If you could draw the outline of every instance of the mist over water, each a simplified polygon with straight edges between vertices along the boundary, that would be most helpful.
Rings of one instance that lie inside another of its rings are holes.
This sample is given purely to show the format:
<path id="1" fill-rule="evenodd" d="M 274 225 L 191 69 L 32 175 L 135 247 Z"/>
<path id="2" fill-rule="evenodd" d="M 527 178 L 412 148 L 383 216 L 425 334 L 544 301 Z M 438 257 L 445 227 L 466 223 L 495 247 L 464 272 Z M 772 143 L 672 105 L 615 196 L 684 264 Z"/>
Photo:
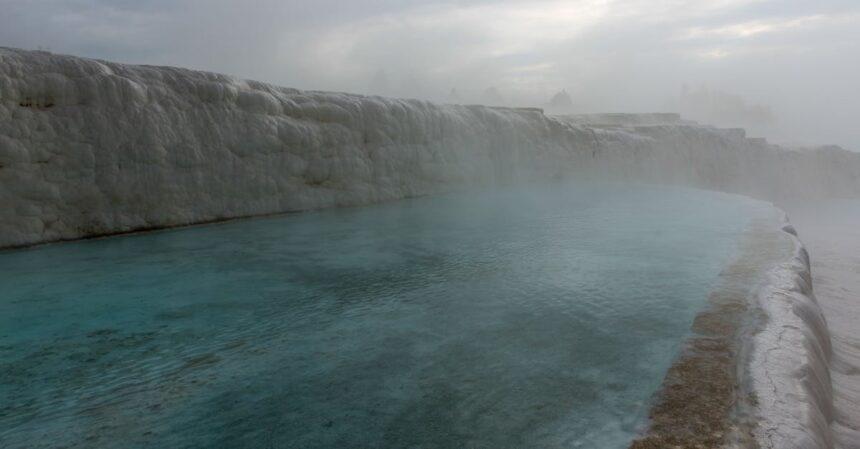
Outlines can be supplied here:
<path id="1" fill-rule="evenodd" d="M 748 433 L 761 446 L 853 448 L 860 439 L 860 342 L 857 338 L 860 168 L 860 153 L 860 3 L 856 0 L 296 0 L 0 0 L 0 247 L 6 248 L 293 211 L 394 202 L 0 252 L 0 448 L 78 448 L 624 448 L 649 425 L 648 444 L 678 436 L 651 401 L 679 350 L 741 237 L 783 240 L 794 251 L 767 272 L 743 306 L 744 317 L 757 332 L 737 345 L 710 340 L 701 366 L 725 374 L 715 361 L 739 368 L 722 392 L 731 417 L 707 399 L 682 397 L 676 422 L 716 441 Z M 749 222 L 775 210 L 749 198 L 683 188 L 584 182 L 594 179 L 694 186 L 774 201 L 798 218 L 754 237 L 744 233 Z M 534 184 L 413 199 L 421 195 L 550 179 L 577 179 L 576 183 Z M 701 415 L 713 417 L 717 431 L 703 432 Z M 722 324 L 699 314 L 703 328 Z M 734 264 L 727 277 L 753 265 Z"/>
<path id="2" fill-rule="evenodd" d="M 555 184 L 408 200 L 357 209 L 342 209 L 63 244 L 0 254 L 0 280 L 6 293 L 0 299 L 0 440 L 18 449 L 62 440 L 69 447 L 248 447 L 542 447 L 623 448 L 642 427 L 650 401 L 720 272 L 733 255 L 737 240 L 752 218 L 770 211 L 764 204 L 734 196 L 679 188 L 611 185 Z"/>

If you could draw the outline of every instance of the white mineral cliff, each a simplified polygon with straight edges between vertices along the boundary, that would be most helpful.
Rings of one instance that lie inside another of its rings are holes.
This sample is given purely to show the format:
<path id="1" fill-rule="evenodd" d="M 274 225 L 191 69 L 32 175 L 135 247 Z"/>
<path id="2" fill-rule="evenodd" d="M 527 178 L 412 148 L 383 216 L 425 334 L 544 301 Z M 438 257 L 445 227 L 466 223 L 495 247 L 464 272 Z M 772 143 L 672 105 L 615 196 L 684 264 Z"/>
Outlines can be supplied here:
<path id="1" fill-rule="evenodd" d="M 763 284 L 757 293 L 759 305 L 768 317 L 754 337 L 748 376 L 757 402 L 758 425 L 754 432 L 758 447 L 765 449 L 779 449 L 834 448 L 832 426 L 834 419 L 833 393 L 829 368 L 832 354 L 831 341 L 827 324 L 813 293 L 809 255 L 796 236 L 794 228 L 786 222 L 783 228 L 789 240 L 789 257 L 769 271 Z"/>
<path id="2" fill-rule="evenodd" d="M 337 206 L 353 205 L 426 194 L 467 184 L 508 181 L 565 173 L 579 154 L 589 154 L 579 142 L 591 143 L 590 135 L 532 110 L 500 110 L 483 107 L 439 106 L 424 102 L 332 93 L 304 92 L 208 73 L 180 69 L 123 65 L 37 52 L 0 49 L 0 205 L 0 247 L 210 221 L 234 217 Z"/>
<path id="3" fill-rule="evenodd" d="M 174 68 L 126 65 L 46 53 L 0 48 L 0 248 L 247 216 L 337 206 L 355 205 L 426 194 L 477 184 L 504 183 L 568 176 L 591 176 L 682 184 L 776 200 L 792 198 L 860 197 L 860 155 L 836 148 L 793 152 L 744 135 L 743 130 L 724 130 L 684 121 L 674 115 L 627 116 L 622 114 L 551 118 L 539 110 L 450 105 L 336 93 L 306 92 L 215 74 Z M 814 433 L 807 440 L 794 438 L 799 447 L 827 446 L 831 407 L 823 390 L 810 383 L 810 375 L 826 389 L 831 385 L 825 369 L 830 336 L 820 334 L 815 303 L 804 302 L 807 264 L 800 251 L 774 280 L 774 289 L 795 295 L 798 306 L 774 304 L 765 308 L 774 320 L 802 320 L 805 324 L 782 359 L 777 350 L 768 355 L 768 368 L 802 359 L 826 372 L 779 378 L 783 389 L 770 396 L 774 404 L 796 394 L 815 411 L 777 416 L 780 427 Z M 795 435 L 776 429 L 769 436 Z"/>
<path id="4" fill-rule="evenodd" d="M 830 357 L 830 376 L 832 380 L 833 418 L 831 425 L 834 447 L 842 449 L 860 449 L 860 335 L 857 331 L 860 320 L 860 277 L 857 272 L 860 261 L 860 200 L 833 200 L 788 205 L 791 219 L 812 255 L 812 278 L 816 297 L 827 320 L 832 346 Z"/>
<path id="5" fill-rule="evenodd" d="M 724 130 L 683 122 L 673 115 L 629 116 L 548 117 L 539 110 L 440 105 L 420 101 L 294 90 L 210 73 L 173 68 L 125 65 L 47 53 L 0 48 L 0 248 L 144 229 L 175 226 L 237 217 L 336 206 L 354 205 L 437 192 L 466 185 L 592 174 L 692 185 L 773 199 L 788 196 L 859 196 L 860 156 L 837 148 L 793 153 L 745 136 L 741 130 Z"/>

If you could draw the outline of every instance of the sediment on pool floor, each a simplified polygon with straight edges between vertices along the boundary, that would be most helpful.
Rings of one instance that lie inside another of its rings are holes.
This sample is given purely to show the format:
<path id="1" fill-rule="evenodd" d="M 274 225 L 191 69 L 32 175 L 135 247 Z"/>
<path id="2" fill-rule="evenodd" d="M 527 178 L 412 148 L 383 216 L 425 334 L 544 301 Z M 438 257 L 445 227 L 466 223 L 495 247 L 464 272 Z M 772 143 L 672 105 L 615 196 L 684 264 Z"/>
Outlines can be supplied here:
<path id="1" fill-rule="evenodd" d="M 764 220 L 753 223 L 741 242 L 740 255 L 720 274 L 718 286 L 711 294 L 706 308 L 697 315 L 692 325 L 693 336 L 686 342 L 681 354 L 669 370 L 649 415 L 650 424 L 646 433 L 631 444 L 630 449 L 683 448 L 716 448 L 731 444 L 737 447 L 756 447 L 753 434 L 755 420 L 750 411 L 756 406 L 756 396 L 744 384 L 742 371 L 747 358 L 746 336 L 751 335 L 761 318 L 754 301 L 754 296 L 757 285 L 768 269 L 789 254 L 785 240 L 774 223 Z"/>

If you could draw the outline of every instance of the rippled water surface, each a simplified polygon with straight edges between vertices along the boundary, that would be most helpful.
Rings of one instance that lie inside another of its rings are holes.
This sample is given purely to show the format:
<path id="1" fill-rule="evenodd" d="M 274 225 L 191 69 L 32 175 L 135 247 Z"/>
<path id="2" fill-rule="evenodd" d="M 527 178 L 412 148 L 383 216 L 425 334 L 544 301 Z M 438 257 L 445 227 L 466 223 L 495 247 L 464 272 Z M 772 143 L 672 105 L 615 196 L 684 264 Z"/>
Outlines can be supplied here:
<path id="1" fill-rule="evenodd" d="M 761 204 L 727 195 L 675 188 L 555 185 L 525 189 L 447 195 L 352 209 L 333 210 L 38 247 L 34 249 L 0 253 L 0 447 L 173 448 L 459 448 L 623 448 L 643 423 L 649 402 L 722 267 L 731 259 L 739 236 L 751 218 L 765 209 Z"/>

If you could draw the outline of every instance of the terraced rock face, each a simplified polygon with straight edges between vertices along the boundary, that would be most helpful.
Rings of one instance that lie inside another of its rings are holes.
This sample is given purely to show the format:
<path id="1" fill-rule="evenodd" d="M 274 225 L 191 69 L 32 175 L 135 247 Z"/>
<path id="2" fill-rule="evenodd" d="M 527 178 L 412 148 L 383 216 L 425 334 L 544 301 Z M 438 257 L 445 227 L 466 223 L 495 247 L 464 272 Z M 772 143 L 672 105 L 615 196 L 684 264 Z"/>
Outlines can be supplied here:
<path id="1" fill-rule="evenodd" d="M 684 121 L 672 114 L 629 115 L 625 114 L 549 117 L 539 110 L 432 104 L 427 102 L 288 89 L 222 75 L 165 67 L 132 66 L 45 53 L 0 48 L 0 248 L 308 209 L 365 204 L 456 189 L 472 185 L 503 184 L 564 177 L 634 180 L 693 186 L 775 200 L 810 198 L 860 197 L 860 155 L 834 147 L 797 151 L 784 149 L 736 129 L 724 130 Z M 707 447 L 749 437 L 763 447 L 779 447 L 785 440 L 799 447 L 828 447 L 833 406 L 829 393 L 829 334 L 811 293 L 808 259 L 797 241 L 790 261 L 776 268 L 758 295 L 759 304 L 740 303 L 741 293 L 716 298 L 693 327 L 701 338 L 691 341 L 691 351 L 669 372 L 667 394 L 652 412 L 652 433 L 635 443 L 643 448 L 670 444 Z M 760 306 L 767 318 L 747 367 L 737 353 L 737 316 L 747 317 Z M 690 430 L 704 439 L 674 440 L 678 413 L 698 419 Z M 739 428 L 733 410 L 738 400 L 748 401 L 759 424 Z M 707 379 L 713 394 L 694 403 L 686 399 L 698 390 L 683 387 L 685 379 Z M 740 386 L 746 376 L 753 377 L 749 392 Z"/>
<path id="2" fill-rule="evenodd" d="M 539 110 L 512 110 L 457 106 L 437 106 L 425 102 L 293 90 L 207 73 L 179 69 L 122 65 L 43 53 L 0 49 L 0 199 L 5 206 L 0 214 L 0 247 L 150 228 L 181 225 L 242 216 L 367 203 L 425 194 L 466 184 L 505 181 L 565 172 L 557 163 L 570 160 L 581 132 L 543 116 Z"/>
<path id="3" fill-rule="evenodd" d="M 565 176 L 612 176 L 693 185 L 772 198 L 784 195 L 856 195 L 860 189 L 860 156 L 837 149 L 793 153 L 747 138 L 738 130 L 721 130 L 678 120 L 674 115 L 625 116 L 547 117 L 539 110 L 450 105 L 336 93 L 305 92 L 209 73 L 164 67 L 132 66 L 39 52 L 0 48 L 0 221 L 0 248 L 288 211 L 361 204 L 420 195 L 481 183 L 505 183 Z"/>

